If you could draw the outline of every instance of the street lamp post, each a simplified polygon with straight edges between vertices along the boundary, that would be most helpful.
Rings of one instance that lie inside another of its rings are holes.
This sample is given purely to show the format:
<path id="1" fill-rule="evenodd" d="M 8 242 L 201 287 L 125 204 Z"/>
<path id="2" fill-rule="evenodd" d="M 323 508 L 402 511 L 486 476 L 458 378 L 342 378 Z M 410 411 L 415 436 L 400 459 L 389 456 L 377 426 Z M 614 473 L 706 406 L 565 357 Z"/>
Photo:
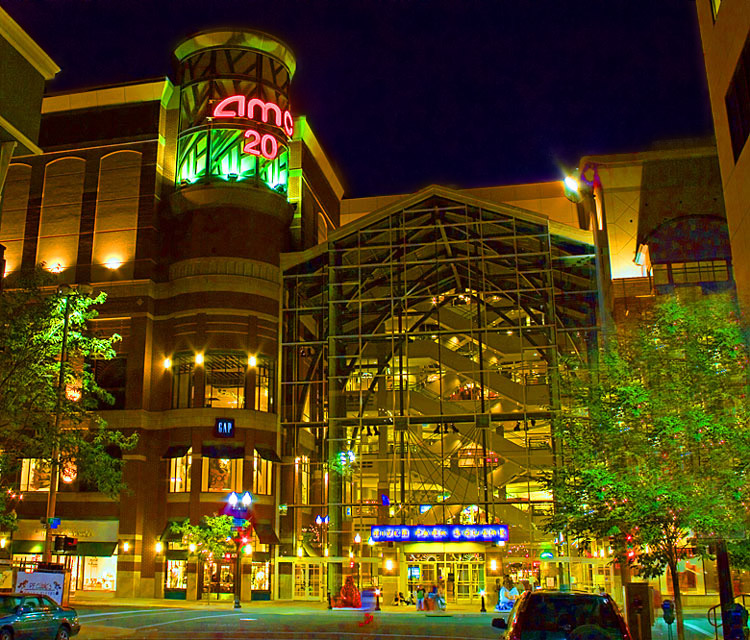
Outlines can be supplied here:
<path id="1" fill-rule="evenodd" d="M 88 285 L 79 285 L 75 287 L 68 285 L 59 285 L 57 292 L 65 296 L 64 320 L 58 379 L 53 438 L 54 438 L 50 472 L 50 485 L 47 498 L 46 515 L 44 526 L 45 536 L 43 559 L 47 563 L 51 562 L 52 543 L 51 524 L 55 516 L 57 491 L 59 478 L 59 435 L 61 419 L 62 401 L 65 379 L 65 364 L 67 360 L 67 347 L 71 307 L 71 297 L 75 294 L 89 295 L 93 289 Z"/>
<path id="2" fill-rule="evenodd" d="M 242 538 L 238 533 L 235 540 L 236 548 L 235 569 L 234 592 L 234 608 L 238 610 L 241 606 L 240 602 L 241 598 L 241 560 Z M 234 491 L 229 496 L 227 501 L 235 518 L 238 512 L 245 517 L 252 504 L 252 496 L 246 490 L 240 498 Z"/>

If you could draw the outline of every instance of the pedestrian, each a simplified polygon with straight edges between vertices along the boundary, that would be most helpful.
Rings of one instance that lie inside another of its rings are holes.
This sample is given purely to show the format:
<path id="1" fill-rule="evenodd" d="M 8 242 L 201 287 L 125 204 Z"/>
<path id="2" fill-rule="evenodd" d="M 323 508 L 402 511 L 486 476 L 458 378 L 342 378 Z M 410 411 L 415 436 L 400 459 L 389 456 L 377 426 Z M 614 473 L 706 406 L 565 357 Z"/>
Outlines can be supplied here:
<path id="1" fill-rule="evenodd" d="M 497 611 L 508 611 L 512 608 L 515 601 L 519 595 L 518 589 L 515 586 L 510 576 L 504 576 L 503 586 L 500 591 L 498 601 L 496 608 Z"/>
<path id="2" fill-rule="evenodd" d="M 424 611 L 424 603 L 425 591 L 424 587 L 420 585 L 417 589 L 416 596 L 416 607 L 417 611 Z"/>

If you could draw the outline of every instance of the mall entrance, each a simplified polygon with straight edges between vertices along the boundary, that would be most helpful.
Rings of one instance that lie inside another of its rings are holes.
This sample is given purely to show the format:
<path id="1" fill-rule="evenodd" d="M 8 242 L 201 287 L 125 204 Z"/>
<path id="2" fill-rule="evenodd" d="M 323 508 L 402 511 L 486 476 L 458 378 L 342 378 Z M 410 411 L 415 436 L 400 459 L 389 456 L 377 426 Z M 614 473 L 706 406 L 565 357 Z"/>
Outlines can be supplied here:
<path id="1" fill-rule="evenodd" d="M 322 600 L 324 595 L 322 590 L 324 582 L 322 572 L 325 566 L 319 563 L 296 562 L 293 566 L 294 576 L 294 590 L 293 595 L 294 599 L 305 600 Z"/>
<path id="2" fill-rule="evenodd" d="M 410 593 L 414 593 L 421 584 L 429 594 L 432 589 L 433 585 L 444 591 L 447 603 L 470 603 L 478 600 L 484 569 L 484 556 L 480 553 L 427 553 L 425 554 L 407 554 L 408 588 Z"/>

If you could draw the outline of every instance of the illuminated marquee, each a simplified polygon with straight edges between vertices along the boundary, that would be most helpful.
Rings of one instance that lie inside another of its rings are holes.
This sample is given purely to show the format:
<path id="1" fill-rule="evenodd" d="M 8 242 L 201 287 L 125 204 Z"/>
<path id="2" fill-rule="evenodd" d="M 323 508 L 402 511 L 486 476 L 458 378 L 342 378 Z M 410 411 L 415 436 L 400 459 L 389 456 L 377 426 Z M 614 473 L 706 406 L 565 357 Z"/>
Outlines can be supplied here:
<path id="1" fill-rule="evenodd" d="M 375 542 L 388 541 L 413 542 L 489 542 L 508 541 L 509 534 L 507 525 L 442 525 L 422 526 L 402 525 L 398 526 L 382 525 L 371 527 L 371 537 Z"/>
<path id="2" fill-rule="evenodd" d="M 277 127 L 285 133 L 287 137 L 291 138 L 294 132 L 294 125 L 293 118 L 289 110 L 282 111 L 278 105 L 272 102 L 265 102 L 257 98 L 248 99 L 242 95 L 233 95 L 224 99 L 215 106 L 211 116 L 215 118 L 244 118 Z M 263 134 L 253 129 L 247 129 L 243 136 L 249 140 L 243 147 L 243 151 L 252 155 L 259 156 L 272 160 L 277 157 L 279 150 L 278 140 L 272 135 L 267 133 Z"/>

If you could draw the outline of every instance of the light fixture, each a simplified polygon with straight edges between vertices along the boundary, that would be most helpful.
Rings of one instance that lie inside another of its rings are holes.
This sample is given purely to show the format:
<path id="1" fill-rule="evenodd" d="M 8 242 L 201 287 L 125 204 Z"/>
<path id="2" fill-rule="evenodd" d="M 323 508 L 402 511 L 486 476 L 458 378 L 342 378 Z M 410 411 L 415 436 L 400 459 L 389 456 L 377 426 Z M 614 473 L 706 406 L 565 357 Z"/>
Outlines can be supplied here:
<path id="1" fill-rule="evenodd" d="M 356 533 L 355 537 L 354 538 L 354 542 L 358 544 L 361 543 L 361 537 L 359 533 Z"/>
<path id="2" fill-rule="evenodd" d="M 504 547 L 506 545 L 505 541 L 501 541 L 503 540 L 497 542 L 497 546 L 502 547 Z"/>
<path id="3" fill-rule="evenodd" d="M 257 360 L 256 356 L 252 355 L 250 355 L 248 359 L 248 366 L 252 368 L 256 367 L 257 365 Z"/>
<path id="4" fill-rule="evenodd" d="M 329 556 L 329 550 L 327 546 L 324 550 L 324 556 L 327 557 Z"/>
<path id="5" fill-rule="evenodd" d="M 236 507 L 239 501 L 239 498 L 235 492 L 233 492 L 228 496 L 227 501 L 232 508 Z"/>
<path id="6" fill-rule="evenodd" d="M 303 557 L 304 551 L 302 547 L 300 545 L 297 550 L 297 553 L 298 557 Z"/>
<path id="7" fill-rule="evenodd" d="M 496 559 L 491 559 L 490 563 L 490 567 L 491 571 L 496 571 L 497 569 L 497 563 Z"/>
<path id="8" fill-rule="evenodd" d="M 391 559 L 387 559 L 385 563 L 385 567 L 388 572 L 392 571 L 394 567 L 393 560 Z"/>
<path id="9" fill-rule="evenodd" d="M 565 196 L 570 201 L 574 203 L 580 203 L 583 199 L 581 192 L 581 188 L 579 180 L 573 176 L 569 175 L 564 178 L 563 183 Z"/>
<path id="10" fill-rule="evenodd" d="M 116 258 L 111 258 L 104 262 L 105 267 L 111 270 L 115 270 L 122 266 L 123 262 Z"/>
<path id="11" fill-rule="evenodd" d="M 354 553 L 355 552 L 351 551 L 349 553 L 349 558 L 352 559 L 354 558 Z"/>
<path id="12" fill-rule="evenodd" d="M 4 536 L 3 538 L 0 538 L 0 549 L 5 549 L 5 548 L 7 544 L 7 540 Z"/>
<path id="13" fill-rule="evenodd" d="M 195 364 L 198 365 L 202 365 L 204 361 L 204 357 L 202 353 L 196 353 L 195 358 Z"/>
<path id="14" fill-rule="evenodd" d="M 122 548 L 123 552 L 127 553 L 129 551 L 130 547 L 129 542 L 126 541 L 122 543 Z"/>
<path id="15" fill-rule="evenodd" d="M 57 263 L 51 266 L 50 266 L 48 270 L 53 273 L 61 273 L 64 269 L 63 265 L 61 263 Z"/>
<path id="16" fill-rule="evenodd" d="M 323 524 L 323 519 L 321 515 L 317 515 L 317 516 L 315 520 L 316 524 L 319 526 Z"/>
<path id="17" fill-rule="evenodd" d="M 241 501 L 243 508 L 247 509 L 251 506 L 252 502 L 252 497 L 250 493 L 246 491 L 242 496 Z"/>
<path id="18" fill-rule="evenodd" d="M 374 546 L 375 544 L 375 542 L 371 535 L 366 543 L 370 546 Z"/>
<path id="19" fill-rule="evenodd" d="M 253 551 L 253 549 L 251 544 L 245 544 L 243 548 L 243 553 L 246 555 L 252 555 Z"/>
<path id="20" fill-rule="evenodd" d="M 164 369 L 168 369 L 171 368 L 172 364 L 172 360 L 168 357 L 165 357 L 163 361 L 163 365 Z"/>
<path id="21" fill-rule="evenodd" d="M 196 548 L 196 544 L 192 543 L 190 543 L 188 547 L 189 552 L 191 553 L 195 553 L 197 546 Z"/>
<path id="22" fill-rule="evenodd" d="M 155 551 L 157 554 L 161 554 L 163 550 L 163 544 L 161 541 L 157 541 L 155 544 Z"/>

